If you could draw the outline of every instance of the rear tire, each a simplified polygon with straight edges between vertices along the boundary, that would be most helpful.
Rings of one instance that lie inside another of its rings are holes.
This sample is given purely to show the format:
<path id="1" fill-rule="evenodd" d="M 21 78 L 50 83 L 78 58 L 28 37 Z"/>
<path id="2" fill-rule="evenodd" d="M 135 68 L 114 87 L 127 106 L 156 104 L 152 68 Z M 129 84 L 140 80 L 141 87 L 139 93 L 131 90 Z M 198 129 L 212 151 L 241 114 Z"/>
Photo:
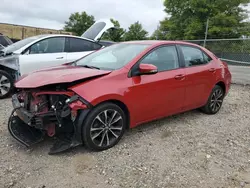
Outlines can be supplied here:
<path id="1" fill-rule="evenodd" d="M 202 111 L 207 114 L 216 114 L 220 109 L 223 103 L 224 95 L 224 90 L 218 85 L 216 85 L 213 89 L 205 106 L 201 108 Z"/>
<path id="2" fill-rule="evenodd" d="M 0 71 L 0 99 L 2 99 L 6 98 L 10 95 L 13 90 L 14 85 L 14 81 L 10 74 L 8 72 L 1 70 Z"/>
<path id="3" fill-rule="evenodd" d="M 108 149 L 112 147 L 118 143 L 122 137 L 125 131 L 126 126 L 127 128 L 127 123 L 126 116 L 124 112 L 120 107 L 115 104 L 111 103 L 107 102 L 109 103 L 104 103 L 99 105 L 92 110 L 88 115 L 84 122 L 82 130 L 82 136 L 84 144 L 90 149 L 96 151 L 100 151 Z"/>

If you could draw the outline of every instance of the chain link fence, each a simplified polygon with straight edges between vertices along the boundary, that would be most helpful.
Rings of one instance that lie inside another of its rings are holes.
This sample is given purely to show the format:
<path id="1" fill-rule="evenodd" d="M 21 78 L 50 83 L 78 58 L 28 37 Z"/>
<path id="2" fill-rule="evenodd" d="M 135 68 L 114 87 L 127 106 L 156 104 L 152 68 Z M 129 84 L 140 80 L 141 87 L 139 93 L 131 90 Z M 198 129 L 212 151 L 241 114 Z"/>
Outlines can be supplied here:
<path id="1" fill-rule="evenodd" d="M 250 66 L 250 38 L 248 39 L 209 39 L 205 41 L 203 40 L 185 40 L 188 42 L 194 43 L 205 47 L 212 52 L 218 57 L 229 64 L 233 65 L 246 66 Z"/>

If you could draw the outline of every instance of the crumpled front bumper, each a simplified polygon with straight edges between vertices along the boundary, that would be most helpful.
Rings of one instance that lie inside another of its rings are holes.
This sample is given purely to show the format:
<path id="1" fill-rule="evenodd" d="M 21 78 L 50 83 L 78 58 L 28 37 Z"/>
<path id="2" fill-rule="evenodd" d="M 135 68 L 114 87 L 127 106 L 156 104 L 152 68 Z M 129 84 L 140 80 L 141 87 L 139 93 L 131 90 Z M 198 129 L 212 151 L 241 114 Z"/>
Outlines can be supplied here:
<path id="1" fill-rule="evenodd" d="M 13 138 L 14 138 L 21 143 L 27 147 L 29 147 L 33 145 L 42 141 L 44 137 L 45 134 L 40 130 L 38 129 L 36 129 L 24 123 L 18 116 L 13 115 L 9 118 L 8 129 L 9 131 Z"/>
<path id="2" fill-rule="evenodd" d="M 26 110 L 20 103 L 16 94 L 12 96 L 12 103 L 14 108 L 9 119 L 8 125 L 8 129 L 13 138 L 27 147 L 31 146 L 42 141 L 46 136 L 46 130 L 43 129 L 43 126 L 40 126 L 32 124 L 33 120 L 37 118 L 45 118 L 33 114 Z M 49 154 L 55 154 L 64 151 L 82 144 L 82 128 L 84 120 L 89 113 L 89 109 L 83 109 L 79 114 L 73 124 L 74 128 L 74 135 L 67 135 L 67 133 L 63 134 L 58 134 L 55 136 L 57 139 L 52 148 L 50 149 Z"/>
<path id="3" fill-rule="evenodd" d="M 16 94 L 12 96 L 12 102 L 14 109 L 12 112 L 8 122 L 8 129 L 13 138 L 14 138 L 18 141 L 24 145 L 28 147 L 42 141 L 44 137 L 44 132 L 29 125 L 32 118 L 33 118 L 33 114 L 29 113 L 27 110 L 22 107 L 18 99 Z"/>

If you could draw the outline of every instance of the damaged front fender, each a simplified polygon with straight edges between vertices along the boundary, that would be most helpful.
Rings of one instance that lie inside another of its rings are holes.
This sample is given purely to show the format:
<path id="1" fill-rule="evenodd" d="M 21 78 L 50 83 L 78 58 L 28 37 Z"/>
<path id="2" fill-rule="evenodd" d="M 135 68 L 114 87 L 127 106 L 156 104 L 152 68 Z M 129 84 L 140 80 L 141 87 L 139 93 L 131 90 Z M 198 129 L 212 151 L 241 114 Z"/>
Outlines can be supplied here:
<path id="1" fill-rule="evenodd" d="M 1 57 L 0 60 L 0 65 L 4 66 L 5 67 L 9 68 L 13 70 L 15 70 L 19 72 L 19 55 L 10 55 L 12 56 Z"/>

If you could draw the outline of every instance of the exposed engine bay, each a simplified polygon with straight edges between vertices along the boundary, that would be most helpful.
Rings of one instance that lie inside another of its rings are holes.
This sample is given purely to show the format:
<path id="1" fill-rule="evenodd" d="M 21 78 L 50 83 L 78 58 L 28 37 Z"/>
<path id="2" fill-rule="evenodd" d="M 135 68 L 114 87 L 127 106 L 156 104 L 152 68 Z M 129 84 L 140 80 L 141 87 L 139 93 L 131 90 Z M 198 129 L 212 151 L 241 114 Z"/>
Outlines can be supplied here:
<path id="1" fill-rule="evenodd" d="M 54 154 L 68 149 L 76 146 L 82 144 L 81 135 L 81 131 L 78 130 L 77 119 L 81 111 L 88 111 L 88 102 L 81 98 L 73 92 L 69 91 L 51 91 L 21 90 L 16 94 L 12 96 L 12 101 L 14 109 L 10 117 L 8 127 L 11 134 L 14 138 L 23 144 L 28 147 L 33 145 L 43 140 L 45 136 L 51 137 L 55 137 L 56 141 L 53 146 L 50 150 L 49 154 Z"/>

